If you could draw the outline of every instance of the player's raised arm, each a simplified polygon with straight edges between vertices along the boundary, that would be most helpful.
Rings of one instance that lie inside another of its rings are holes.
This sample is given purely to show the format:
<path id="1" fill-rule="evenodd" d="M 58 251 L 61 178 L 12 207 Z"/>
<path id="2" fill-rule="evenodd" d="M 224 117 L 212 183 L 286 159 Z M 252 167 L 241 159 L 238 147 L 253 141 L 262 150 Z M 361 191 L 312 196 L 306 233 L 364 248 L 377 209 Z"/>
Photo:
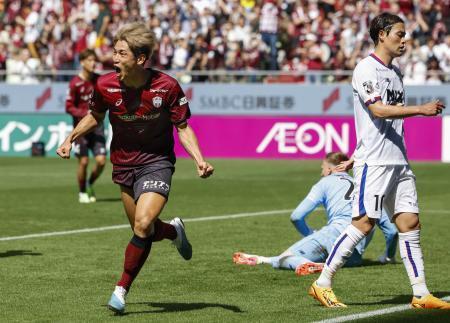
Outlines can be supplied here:
<path id="1" fill-rule="evenodd" d="M 368 108 L 376 118 L 386 119 L 399 118 L 403 118 L 421 115 L 424 116 L 435 116 L 441 113 L 445 107 L 443 103 L 438 100 L 436 100 L 422 105 L 416 106 L 390 105 L 384 105 L 381 101 L 377 101 L 369 105 Z"/>
<path id="2" fill-rule="evenodd" d="M 103 120 L 105 116 L 105 113 L 100 113 L 92 111 L 84 117 L 67 137 L 60 147 L 56 151 L 59 156 L 66 159 L 70 158 L 70 153 L 72 146 L 72 142 L 74 142 L 78 137 L 83 136 L 93 130 L 97 126 L 99 122 Z"/>
<path id="3" fill-rule="evenodd" d="M 184 148 L 194 160 L 196 164 L 198 175 L 203 178 L 206 178 L 213 174 L 214 170 L 214 167 L 206 161 L 204 159 L 199 146 L 197 138 L 192 128 L 188 125 L 187 121 L 183 123 L 175 126 L 176 127 L 180 141 Z"/>

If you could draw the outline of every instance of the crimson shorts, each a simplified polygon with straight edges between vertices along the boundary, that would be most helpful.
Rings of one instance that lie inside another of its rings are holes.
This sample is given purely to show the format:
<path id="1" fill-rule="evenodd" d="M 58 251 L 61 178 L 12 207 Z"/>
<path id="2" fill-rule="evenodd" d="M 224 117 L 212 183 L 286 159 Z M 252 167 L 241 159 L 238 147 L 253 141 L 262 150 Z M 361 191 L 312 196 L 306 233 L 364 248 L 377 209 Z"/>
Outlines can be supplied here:
<path id="1" fill-rule="evenodd" d="M 74 141 L 73 148 L 74 153 L 77 158 L 81 157 L 85 157 L 89 156 L 89 150 L 91 150 L 94 156 L 102 155 L 106 155 L 106 140 L 104 132 L 104 127 L 102 122 L 94 130 L 94 131 L 84 136 L 78 138 Z"/>
<path id="2" fill-rule="evenodd" d="M 160 194 L 168 199 L 171 186 L 171 179 L 175 169 L 173 164 L 168 161 L 164 161 L 137 167 L 122 168 L 116 167 L 113 169 L 112 178 L 114 183 L 133 189 L 135 202 L 137 202 L 141 194 L 148 192 L 154 192 Z"/>

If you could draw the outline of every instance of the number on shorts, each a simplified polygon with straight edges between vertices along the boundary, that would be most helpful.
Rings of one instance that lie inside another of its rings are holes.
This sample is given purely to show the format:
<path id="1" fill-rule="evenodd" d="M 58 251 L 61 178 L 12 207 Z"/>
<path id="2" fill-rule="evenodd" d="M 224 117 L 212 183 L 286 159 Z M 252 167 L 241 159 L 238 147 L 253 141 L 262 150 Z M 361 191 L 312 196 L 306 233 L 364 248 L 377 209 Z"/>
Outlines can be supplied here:
<path id="1" fill-rule="evenodd" d="M 353 191 L 354 189 L 354 182 L 347 178 L 342 177 L 339 179 L 343 180 L 348 181 L 350 185 L 350 186 L 346 193 L 344 197 L 345 200 L 351 200 Z"/>
<path id="2" fill-rule="evenodd" d="M 374 195 L 376 199 L 375 207 L 375 211 L 379 211 L 378 210 L 382 211 L 383 206 L 383 202 L 385 195 L 382 195 L 380 200 L 380 195 Z"/>

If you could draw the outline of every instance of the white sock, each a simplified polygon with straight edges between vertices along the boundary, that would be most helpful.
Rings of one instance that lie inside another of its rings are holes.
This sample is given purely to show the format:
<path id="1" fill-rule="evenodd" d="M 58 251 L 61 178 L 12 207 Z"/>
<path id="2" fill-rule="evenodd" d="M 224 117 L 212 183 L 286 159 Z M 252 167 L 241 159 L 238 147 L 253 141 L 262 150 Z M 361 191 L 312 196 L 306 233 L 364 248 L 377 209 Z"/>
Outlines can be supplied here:
<path id="1" fill-rule="evenodd" d="M 420 297 L 428 295 L 430 293 L 426 285 L 425 278 L 424 268 L 423 257 L 420 245 L 420 230 L 415 230 L 409 232 L 403 233 L 399 233 L 399 238 L 400 254 L 407 272 L 413 291 L 414 296 Z"/>
<path id="2" fill-rule="evenodd" d="M 272 261 L 273 257 L 256 256 L 257 260 L 257 263 L 260 264 L 272 264 Z"/>
<path id="3" fill-rule="evenodd" d="M 327 258 L 326 263 L 318 280 L 317 279 L 317 284 L 321 287 L 325 287 L 330 288 L 332 284 L 332 280 L 337 270 L 343 266 L 348 258 L 350 257 L 356 245 L 364 238 L 364 234 L 358 229 L 354 225 L 349 225 L 341 234 L 336 240 L 330 253 Z"/>

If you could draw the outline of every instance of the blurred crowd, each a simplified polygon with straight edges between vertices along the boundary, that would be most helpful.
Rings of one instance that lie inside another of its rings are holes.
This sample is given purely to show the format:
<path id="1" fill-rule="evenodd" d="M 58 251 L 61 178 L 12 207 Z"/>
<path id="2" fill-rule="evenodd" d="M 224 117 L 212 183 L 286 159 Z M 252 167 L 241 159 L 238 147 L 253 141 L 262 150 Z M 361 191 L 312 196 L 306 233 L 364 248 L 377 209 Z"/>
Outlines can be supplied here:
<path id="1" fill-rule="evenodd" d="M 374 48 L 368 34 L 368 25 L 371 19 L 384 10 L 397 14 L 405 20 L 409 39 L 406 54 L 397 61 L 405 75 L 404 84 L 438 84 L 450 81 L 450 0 L 377 0 L 373 1 L 315 0 L 134 0 L 129 1 L 121 0 L 98 1 L 94 0 L 0 0 L 0 70 L 3 70 L 2 78 L 11 83 L 31 83 L 44 80 L 68 80 L 68 75 L 59 75 L 58 71 L 79 69 L 79 53 L 86 48 L 92 48 L 98 53 L 98 70 L 110 70 L 112 66 L 112 40 L 115 33 L 123 24 L 135 21 L 143 21 L 152 28 L 158 39 L 153 58 L 154 67 L 175 71 L 253 71 L 266 70 L 299 72 L 299 75 L 274 75 L 264 79 L 268 82 L 347 82 L 351 75 L 331 73 L 304 75 L 308 72 L 352 70 L 358 61 L 368 55 Z M 202 81 L 211 80 L 210 76 L 194 74 L 187 81 Z M 51 71 L 52 76 L 36 76 L 43 71 Z"/>

